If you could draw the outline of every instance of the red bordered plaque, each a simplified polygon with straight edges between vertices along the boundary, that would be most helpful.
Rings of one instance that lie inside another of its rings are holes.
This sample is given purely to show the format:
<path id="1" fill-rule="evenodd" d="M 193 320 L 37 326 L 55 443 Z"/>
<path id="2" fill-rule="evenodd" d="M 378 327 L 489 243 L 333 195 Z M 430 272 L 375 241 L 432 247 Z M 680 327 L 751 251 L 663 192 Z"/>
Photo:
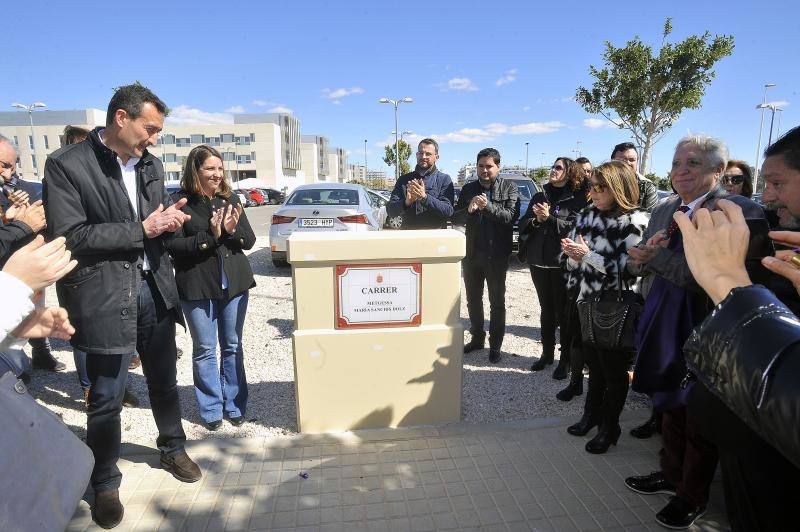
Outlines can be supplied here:
<path id="1" fill-rule="evenodd" d="M 417 326 L 421 324 L 422 263 L 393 263 L 389 264 L 335 265 L 335 325 L 337 329 Z"/>

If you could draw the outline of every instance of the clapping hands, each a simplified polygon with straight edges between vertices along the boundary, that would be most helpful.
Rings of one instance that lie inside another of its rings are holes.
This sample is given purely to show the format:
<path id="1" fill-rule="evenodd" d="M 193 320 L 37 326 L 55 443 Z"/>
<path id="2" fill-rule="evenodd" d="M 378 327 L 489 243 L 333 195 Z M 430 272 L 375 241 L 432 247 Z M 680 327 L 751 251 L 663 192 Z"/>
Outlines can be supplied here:
<path id="1" fill-rule="evenodd" d="M 468 207 L 468 213 L 473 213 L 478 210 L 484 210 L 488 204 L 488 200 L 486 194 L 480 194 L 472 198 Z"/>
<path id="2" fill-rule="evenodd" d="M 577 234 L 577 241 L 574 241 L 569 238 L 565 238 L 561 240 L 562 250 L 568 257 L 580 263 L 586 255 L 590 252 L 589 248 L 582 236 L 583 235 Z"/>
<path id="3" fill-rule="evenodd" d="M 211 228 L 215 238 L 220 239 L 223 231 L 228 234 L 234 234 L 243 210 L 241 204 L 233 205 L 231 204 L 213 211 L 210 223 Z"/>
<path id="4" fill-rule="evenodd" d="M 406 186 L 406 205 L 409 206 L 418 200 L 425 199 L 427 196 L 425 189 L 425 185 L 423 179 L 411 179 Z"/>

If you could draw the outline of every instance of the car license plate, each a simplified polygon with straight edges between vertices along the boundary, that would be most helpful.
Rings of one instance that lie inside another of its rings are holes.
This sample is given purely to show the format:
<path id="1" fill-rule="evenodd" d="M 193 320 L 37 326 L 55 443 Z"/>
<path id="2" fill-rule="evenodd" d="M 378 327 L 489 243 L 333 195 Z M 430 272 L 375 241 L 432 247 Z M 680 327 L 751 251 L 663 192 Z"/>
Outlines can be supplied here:
<path id="1" fill-rule="evenodd" d="M 334 218 L 302 218 L 298 220 L 298 227 L 311 228 L 317 227 L 324 228 L 329 228 L 334 227 Z"/>
<path id="2" fill-rule="evenodd" d="M 519 241 L 519 234 L 517 233 L 513 233 L 513 242 L 516 243 Z"/>

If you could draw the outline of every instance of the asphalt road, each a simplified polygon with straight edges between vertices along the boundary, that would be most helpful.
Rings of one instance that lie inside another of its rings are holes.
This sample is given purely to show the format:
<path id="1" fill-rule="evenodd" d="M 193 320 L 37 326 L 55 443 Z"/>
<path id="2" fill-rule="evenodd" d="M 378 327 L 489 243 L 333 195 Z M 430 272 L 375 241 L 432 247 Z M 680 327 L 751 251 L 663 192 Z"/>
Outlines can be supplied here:
<path id="1" fill-rule="evenodd" d="M 279 205 L 264 205 L 266 206 L 252 207 L 245 209 L 245 213 L 252 228 L 255 233 L 256 237 L 268 237 L 272 214 L 281 206 Z"/>

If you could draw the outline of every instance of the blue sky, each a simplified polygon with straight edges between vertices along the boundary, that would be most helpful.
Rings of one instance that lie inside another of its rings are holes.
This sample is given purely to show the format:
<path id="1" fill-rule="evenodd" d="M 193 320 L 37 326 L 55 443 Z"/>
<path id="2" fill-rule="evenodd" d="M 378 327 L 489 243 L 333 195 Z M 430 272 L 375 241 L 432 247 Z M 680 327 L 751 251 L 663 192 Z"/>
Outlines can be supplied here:
<path id="1" fill-rule="evenodd" d="M 333 145 L 348 149 L 350 163 L 364 163 L 364 139 L 368 139 L 368 166 L 389 170 L 379 159 L 394 127 L 393 107 L 379 104 L 377 99 L 412 97 L 416 101 L 400 106 L 400 129 L 441 137 L 440 167 L 452 175 L 486 145 L 500 149 L 504 164 L 524 164 L 525 142 L 529 142 L 529 165 L 549 164 L 557 155 L 573 156 L 580 140 L 580 151 L 596 163 L 608 159 L 613 144 L 628 140 L 628 132 L 606 127 L 572 100 L 577 86 L 589 86 L 588 65 L 600 65 L 604 40 L 620 46 L 637 35 L 658 48 L 665 16 L 673 16 L 672 42 L 706 31 L 735 36 L 735 53 L 719 63 L 700 110 L 688 110 L 654 149 L 651 169 L 661 176 L 667 172 L 676 140 L 688 132 L 710 134 L 727 140 L 733 156 L 755 163 L 763 83 L 776 83 L 766 99 L 783 102 L 782 131 L 798 124 L 800 6 L 795 1 L 729 2 L 687 1 L 624 4 L 607 2 L 446 2 L 259 2 L 169 2 L 129 4 L 102 2 L 43 2 L 35 0 L 4 6 L 4 68 L 7 78 L 0 103 L 44 101 L 50 109 L 105 108 L 113 87 L 139 79 L 173 107 L 175 120 L 230 121 L 232 113 L 290 109 L 301 121 L 302 133 L 328 135 Z M 24 21 L 31 21 L 36 31 L 30 31 Z M 764 137 L 770 123 L 767 111 Z"/>

